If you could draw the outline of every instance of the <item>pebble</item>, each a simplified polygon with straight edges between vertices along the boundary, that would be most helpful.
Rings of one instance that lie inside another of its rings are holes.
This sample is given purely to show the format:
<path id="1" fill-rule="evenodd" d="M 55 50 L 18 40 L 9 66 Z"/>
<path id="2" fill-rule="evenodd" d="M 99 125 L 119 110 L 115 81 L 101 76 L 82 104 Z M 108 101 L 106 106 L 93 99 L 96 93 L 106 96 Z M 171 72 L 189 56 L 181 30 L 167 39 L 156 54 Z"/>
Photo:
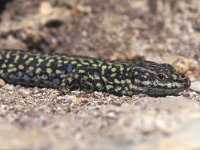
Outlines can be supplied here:
<path id="1" fill-rule="evenodd" d="M 109 119 L 116 119 L 118 115 L 118 112 L 114 110 L 110 110 L 112 111 L 108 111 L 106 114 L 106 117 Z"/>
<path id="2" fill-rule="evenodd" d="M 2 79 L 0 79 L 0 87 L 3 87 L 5 85 L 5 81 Z"/>
<path id="3" fill-rule="evenodd" d="M 40 6 L 40 9 L 39 10 L 41 15 L 44 16 L 48 15 L 52 13 L 53 9 L 50 3 L 48 2 L 42 2 Z"/>
<path id="4" fill-rule="evenodd" d="M 190 83 L 192 84 L 191 85 L 190 89 L 194 90 L 192 91 L 200 92 L 200 81 L 194 81 Z"/>
<path id="5" fill-rule="evenodd" d="M 19 88 L 21 89 L 18 89 L 19 94 L 23 96 L 24 97 L 28 96 L 29 94 L 30 96 L 30 91 L 29 90 L 24 88 Z"/>

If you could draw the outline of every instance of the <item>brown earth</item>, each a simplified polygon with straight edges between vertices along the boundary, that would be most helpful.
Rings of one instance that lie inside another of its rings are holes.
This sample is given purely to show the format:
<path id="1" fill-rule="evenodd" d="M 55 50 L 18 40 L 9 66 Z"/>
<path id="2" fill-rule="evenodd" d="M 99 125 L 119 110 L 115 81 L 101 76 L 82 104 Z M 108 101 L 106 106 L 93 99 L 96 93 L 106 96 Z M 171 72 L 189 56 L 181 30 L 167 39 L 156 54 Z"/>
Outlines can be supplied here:
<path id="1" fill-rule="evenodd" d="M 169 63 L 174 65 L 177 70 L 188 75 L 193 82 L 190 90 L 185 91 L 176 96 L 171 96 L 154 98 L 143 95 L 136 95 L 132 97 L 119 97 L 104 93 L 96 93 L 72 92 L 70 95 L 60 96 L 58 90 L 35 88 L 27 88 L 5 84 L 0 90 L 0 149 L 97 149 L 110 149 L 114 150 L 135 149 L 150 149 L 155 150 L 170 149 L 174 150 L 181 149 L 200 149 L 200 127 L 200 17 L 200 0 L 183 0 L 179 1 L 167 0 L 158 0 L 158 7 L 150 11 L 148 5 L 147 0 L 72 0 L 56 0 L 42 1 L 36 0 L 32 1 L 18 0 L 14 0 L 6 1 L 2 0 L 0 10 L 0 47 L 5 48 L 9 48 L 46 51 L 54 51 L 69 54 L 92 56 L 99 57 L 112 60 L 119 59 L 125 60 L 129 59 L 140 58 L 155 61 L 161 63 Z"/>

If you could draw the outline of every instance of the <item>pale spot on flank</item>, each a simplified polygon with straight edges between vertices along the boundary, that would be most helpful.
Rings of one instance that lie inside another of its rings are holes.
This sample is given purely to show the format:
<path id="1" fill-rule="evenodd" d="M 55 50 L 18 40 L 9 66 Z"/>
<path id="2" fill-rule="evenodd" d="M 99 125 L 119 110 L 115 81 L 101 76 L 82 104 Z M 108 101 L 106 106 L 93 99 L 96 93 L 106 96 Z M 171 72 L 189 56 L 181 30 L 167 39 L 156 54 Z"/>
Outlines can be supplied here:
<path id="1" fill-rule="evenodd" d="M 112 68 L 111 70 L 112 72 L 116 72 L 116 68 Z"/>
<path id="2" fill-rule="evenodd" d="M 24 69 L 24 66 L 23 65 L 19 65 L 18 68 L 22 70 Z"/>
<path id="3" fill-rule="evenodd" d="M 34 70 L 34 67 L 31 66 L 27 69 L 31 71 Z"/>
<path id="4" fill-rule="evenodd" d="M 61 74 L 61 70 L 56 70 L 56 74 Z"/>
<path id="5" fill-rule="evenodd" d="M 149 81 L 143 81 L 143 83 L 142 81 L 143 85 L 150 85 L 152 83 Z"/>
<path id="6" fill-rule="evenodd" d="M 108 66 L 104 65 L 100 68 L 102 68 L 102 74 L 104 74 L 106 69 L 108 68 L 106 67 Z"/>
<path id="7" fill-rule="evenodd" d="M 140 83 L 141 81 L 137 79 L 134 79 L 134 83 Z"/>
<path id="8" fill-rule="evenodd" d="M 109 90 L 113 88 L 113 86 L 111 85 L 106 85 L 106 89 Z"/>
<path id="9" fill-rule="evenodd" d="M 52 69 L 51 68 L 47 68 L 46 70 L 48 74 L 51 74 L 52 73 Z"/>
<path id="10" fill-rule="evenodd" d="M 172 84 L 170 83 L 168 83 L 167 86 L 168 88 L 172 88 Z"/>
<path id="11" fill-rule="evenodd" d="M 36 70 L 36 74 L 40 74 L 42 70 L 41 68 L 37 68 Z"/>
<path id="12" fill-rule="evenodd" d="M 114 79 L 114 81 L 116 84 L 120 84 L 121 83 L 118 79 Z"/>

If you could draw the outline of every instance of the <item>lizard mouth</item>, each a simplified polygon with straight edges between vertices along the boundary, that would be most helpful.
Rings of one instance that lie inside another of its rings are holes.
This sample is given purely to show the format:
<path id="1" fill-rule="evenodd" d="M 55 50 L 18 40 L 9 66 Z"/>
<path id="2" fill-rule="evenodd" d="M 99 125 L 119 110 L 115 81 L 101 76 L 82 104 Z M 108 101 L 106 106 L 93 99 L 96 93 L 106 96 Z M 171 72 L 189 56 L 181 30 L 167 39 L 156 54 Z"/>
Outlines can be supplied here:
<path id="1" fill-rule="evenodd" d="M 176 95 L 180 92 L 186 89 L 186 88 L 171 89 L 167 89 L 153 88 L 150 88 L 146 89 L 144 93 L 145 93 L 150 96 L 163 96 L 172 95 Z"/>

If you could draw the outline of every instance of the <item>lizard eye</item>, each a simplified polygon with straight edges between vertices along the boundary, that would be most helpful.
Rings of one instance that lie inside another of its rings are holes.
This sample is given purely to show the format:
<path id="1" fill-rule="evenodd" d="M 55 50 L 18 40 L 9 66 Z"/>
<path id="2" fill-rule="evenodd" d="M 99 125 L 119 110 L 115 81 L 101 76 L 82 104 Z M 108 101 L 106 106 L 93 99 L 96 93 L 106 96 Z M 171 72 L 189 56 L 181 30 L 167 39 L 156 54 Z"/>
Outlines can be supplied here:
<path id="1" fill-rule="evenodd" d="M 156 76 L 159 78 L 157 79 L 164 80 L 167 78 L 166 75 L 160 73 Z"/>

